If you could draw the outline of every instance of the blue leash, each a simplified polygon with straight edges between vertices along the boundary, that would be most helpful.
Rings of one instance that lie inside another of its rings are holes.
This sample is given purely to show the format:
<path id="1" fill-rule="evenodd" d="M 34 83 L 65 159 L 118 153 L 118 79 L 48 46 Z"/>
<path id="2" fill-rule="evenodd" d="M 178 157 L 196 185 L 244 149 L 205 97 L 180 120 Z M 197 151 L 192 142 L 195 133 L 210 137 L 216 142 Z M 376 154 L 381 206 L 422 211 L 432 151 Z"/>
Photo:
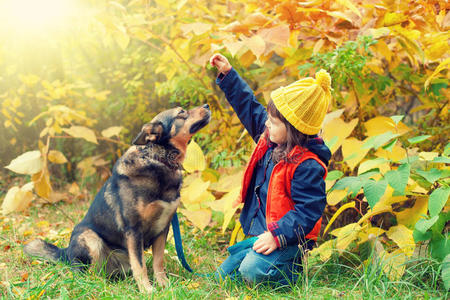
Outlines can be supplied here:
<path id="1" fill-rule="evenodd" d="M 175 212 L 171 221 L 172 225 L 173 232 L 175 244 L 177 255 L 183 267 L 187 270 L 192 273 L 194 273 L 191 267 L 190 267 L 185 258 L 182 243 L 180 229 L 178 216 L 176 212 Z M 200 274 L 199 274 L 195 273 L 197 275 L 202 275 Z"/>
<path id="2" fill-rule="evenodd" d="M 211 277 L 215 275 L 214 273 L 206 274 L 201 274 L 193 271 L 187 262 L 185 257 L 183 249 L 181 236 L 178 216 L 176 212 L 175 212 L 171 221 L 177 255 L 183 267 L 188 271 L 198 276 L 203 277 Z M 257 237 L 251 237 L 236 244 L 228 248 L 229 253 L 231 255 L 242 250 L 253 246 L 254 242 L 259 238 Z"/>

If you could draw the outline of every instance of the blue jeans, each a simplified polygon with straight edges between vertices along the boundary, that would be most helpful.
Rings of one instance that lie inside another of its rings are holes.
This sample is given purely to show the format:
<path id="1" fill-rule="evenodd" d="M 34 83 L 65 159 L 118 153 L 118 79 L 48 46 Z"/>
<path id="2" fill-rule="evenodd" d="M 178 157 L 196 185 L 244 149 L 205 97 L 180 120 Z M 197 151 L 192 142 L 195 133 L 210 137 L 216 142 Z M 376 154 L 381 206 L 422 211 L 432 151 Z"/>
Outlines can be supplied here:
<path id="1" fill-rule="evenodd" d="M 294 284 L 297 280 L 298 276 L 302 270 L 301 265 L 302 252 L 297 245 L 275 250 L 268 255 L 257 253 L 252 248 L 254 241 L 245 240 L 228 248 L 230 255 L 218 268 L 215 273 L 216 279 L 223 279 L 227 278 L 240 280 L 241 278 L 250 283 L 258 283 L 263 282 L 284 285 Z"/>

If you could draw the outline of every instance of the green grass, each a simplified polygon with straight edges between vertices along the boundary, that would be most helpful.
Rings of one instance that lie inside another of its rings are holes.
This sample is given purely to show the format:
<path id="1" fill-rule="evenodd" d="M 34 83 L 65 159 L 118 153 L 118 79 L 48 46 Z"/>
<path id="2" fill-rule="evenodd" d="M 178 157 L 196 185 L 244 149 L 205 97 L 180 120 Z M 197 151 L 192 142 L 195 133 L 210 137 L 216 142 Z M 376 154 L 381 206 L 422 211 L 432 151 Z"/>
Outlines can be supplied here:
<path id="1" fill-rule="evenodd" d="M 266 286 L 248 286 L 244 283 L 226 282 L 219 283 L 207 278 L 195 276 L 183 269 L 177 260 L 173 242 L 169 242 L 165 256 L 166 268 L 171 285 L 166 289 L 156 288 L 156 292 L 151 295 L 150 299 L 319 299 L 446 299 L 450 296 L 444 290 L 440 277 L 440 264 L 428 258 L 414 258 L 407 263 L 405 275 L 399 280 L 391 281 L 383 274 L 382 267 L 375 259 L 365 266 L 354 256 L 347 259 L 334 257 L 326 263 L 316 262 L 310 259 L 298 283 L 290 288 L 273 288 Z M 32 206 L 27 213 L 12 214 L 0 219 L 0 297 L 7 299 L 16 298 L 25 298 L 100 299 L 149 299 L 147 295 L 139 293 L 135 282 L 131 275 L 123 279 L 113 281 L 91 269 L 85 273 L 73 272 L 67 265 L 46 263 L 31 259 L 22 253 L 22 242 L 38 237 L 46 238 L 62 247 L 67 245 L 73 225 L 71 219 L 77 222 L 82 218 L 88 206 L 88 202 L 83 201 L 79 203 L 61 203 L 51 206 Z M 201 273 L 211 273 L 226 257 L 226 247 L 229 236 L 222 236 L 215 228 L 202 232 L 191 229 L 181 218 L 185 253 L 188 261 L 195 271 Z M 152 258 L 151 253 L 146 254 L 150 280 L 152 280 L 151 264 Z"/>

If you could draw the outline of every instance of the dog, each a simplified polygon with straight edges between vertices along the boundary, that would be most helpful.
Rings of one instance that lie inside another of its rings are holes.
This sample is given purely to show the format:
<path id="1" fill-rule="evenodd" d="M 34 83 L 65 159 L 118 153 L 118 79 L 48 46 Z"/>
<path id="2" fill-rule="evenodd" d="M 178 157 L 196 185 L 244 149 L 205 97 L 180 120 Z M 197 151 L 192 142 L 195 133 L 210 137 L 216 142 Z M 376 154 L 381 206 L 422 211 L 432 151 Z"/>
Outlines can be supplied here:
<path id="1" fill-rule="evenodd" d="M 144 249 L 152 247 L 154 280 L 161 286 L 167 286 L 169 280 L 165 274 L 163 256 L 170 222 L 180 202 L 180 189 L 182 185 L 182 163 L 189 140 L 198 131 L 209 123 L 211 116 L 210 107 L 206 104 L 187 111 L 179 107 L 161 112 L 149 123 L 145 124 L 134 140 L 133 144 L 115 164 L 111 176 L 105 183 L 97 194 L 82 221 L 74 227 L 68 247 L 63 249 L 39 239 L 34 240 L 24 245 L 24 252 L 31 256 L 43 258 L 54 262 L 59 261 L 67 262 L 77 269 L 83 269 L 90 265 L 94 265 L 99 269 L 104 270 L 107 275 L 122 275 L 131 271 L 140 291 L 151 293 L 153 289 L 148 277 L 144 256 Z"/>

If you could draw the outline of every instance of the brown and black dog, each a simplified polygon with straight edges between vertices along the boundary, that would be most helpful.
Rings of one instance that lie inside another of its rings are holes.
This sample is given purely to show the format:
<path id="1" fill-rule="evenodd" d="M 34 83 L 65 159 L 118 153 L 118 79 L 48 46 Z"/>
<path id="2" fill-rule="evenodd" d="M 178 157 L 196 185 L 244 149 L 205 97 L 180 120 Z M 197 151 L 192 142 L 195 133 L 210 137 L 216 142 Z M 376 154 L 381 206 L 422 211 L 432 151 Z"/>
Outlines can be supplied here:
<path id="1" fill-rule="evenodd" d="M 144 256 L 144 250 L 152 246 L 154 279 L 163 287 L 169 283 L 164 270 L 163 257 L 170 221 L 180 202 L 180 190 L 182 183 L 181 166 L 189 140 L 195 133 L 209 123 L 211 114 L 208 104 L 206 104 L 188 111 L 178 108 L 171 109 L 160 113 L 150 123 L 145 124 L 131 146 L 115 165 L 111 176 L 99 191 L 84 218 L 73 230 L 68 247 L 63 249 L 39 239 L 32 241 L 24 246 L 24 252 L 30 255 L 44 258 L 53 261 L 65 261 L 78 268 L 83 268 L 90 264 L 104 270 L 108 275 L 125 274 L 131 270 L 141 292 L 152 292 L 153 288 L 149 281 Z"/>

